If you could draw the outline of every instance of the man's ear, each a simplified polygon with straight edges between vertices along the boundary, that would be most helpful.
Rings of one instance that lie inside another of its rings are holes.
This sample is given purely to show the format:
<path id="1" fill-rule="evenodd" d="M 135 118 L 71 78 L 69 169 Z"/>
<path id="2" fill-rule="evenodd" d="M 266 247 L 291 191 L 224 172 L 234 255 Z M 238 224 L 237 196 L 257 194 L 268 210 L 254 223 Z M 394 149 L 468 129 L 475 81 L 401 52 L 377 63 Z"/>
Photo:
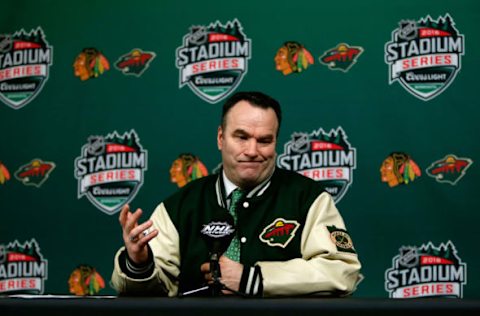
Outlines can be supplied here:
<path id="1" fill-rule="evenodd" d="M 223 131 L 222 126 L 219 126 L 217 132 L 217 146 L 219 150 L 222 150 Z"/>

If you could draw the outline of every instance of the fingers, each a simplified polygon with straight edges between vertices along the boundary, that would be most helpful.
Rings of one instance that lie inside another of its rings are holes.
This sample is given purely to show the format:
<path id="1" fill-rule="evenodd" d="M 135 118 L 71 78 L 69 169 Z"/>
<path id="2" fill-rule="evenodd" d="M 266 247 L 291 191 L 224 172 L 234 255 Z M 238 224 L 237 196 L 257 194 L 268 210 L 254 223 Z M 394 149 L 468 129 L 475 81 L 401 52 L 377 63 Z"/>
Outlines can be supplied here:
<path id="1" fill-rule="evenodd" d="M 158 230 L 154 230 L 152 231 L 144 234 L 143 232 L 138 235 L 140 236 L 138 240 L 139 241 L 136 241 L 138 247 L 141 248 L 145 247 L 148 243 L 148 242 L 154 238 L 158 235 Z"/>
<path id="2" fill-rule="evenodd" d="M 129 212 L 125 213 L 127 214 L 125 223 L 124 227 L 124 231 L 128 234 L 131 232 L 134 227 L 138 225 L 138 221 L 141 216 L 143 212 L 139 207 L 134 213 Z"/>
<path id="3" fill-rule="evenodd" d="M 200 268 L 201 272 L 205 274 L 206 273 L 210 272 L 210 263 L 206 262 L 207 263 L 203 263 Z"/>
<path id="4" fill-rule="evenodd" d="M 141 247 L 145 245 L 152 239 L 158 235 L 158 230 L 154 229 L 152 229 L 153 221 L 149 220 L 135 227 L 135 228 L 131 230 L 129 234 L 128 233 L 130 243 L 134 243 Z"/>
<path id="5" fill-rule="evenodd" d="M 213 278 L 211 273 L 210 272 L 210 263 L 206 262 L 208 263 L 203 263 L 200 268 L 201 271 L 204 275 L 204 279 L 209 283 L 213 281 Z"/>
<path id="6" fill-rule="evenodd" d="M 119 216 L 119 221 L 122 228 L 124 227 L 127 219 L 127 214 L 129 213 L 130 209 L 128 204 L 125 204 L 122 208 L 120 213 Z"/>

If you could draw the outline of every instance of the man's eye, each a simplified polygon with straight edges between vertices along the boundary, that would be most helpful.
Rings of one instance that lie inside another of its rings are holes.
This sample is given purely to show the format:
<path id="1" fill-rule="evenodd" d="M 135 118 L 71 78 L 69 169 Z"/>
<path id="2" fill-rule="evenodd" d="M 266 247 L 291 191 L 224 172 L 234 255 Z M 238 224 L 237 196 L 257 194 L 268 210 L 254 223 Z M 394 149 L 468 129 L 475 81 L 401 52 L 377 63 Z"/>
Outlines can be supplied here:
<path id="1" fill-rule="evenodd" d="M 258 142 L 262 144 L 268 144 L 272 143 L 272 140 L 270 139 L 260 139 Z"/>

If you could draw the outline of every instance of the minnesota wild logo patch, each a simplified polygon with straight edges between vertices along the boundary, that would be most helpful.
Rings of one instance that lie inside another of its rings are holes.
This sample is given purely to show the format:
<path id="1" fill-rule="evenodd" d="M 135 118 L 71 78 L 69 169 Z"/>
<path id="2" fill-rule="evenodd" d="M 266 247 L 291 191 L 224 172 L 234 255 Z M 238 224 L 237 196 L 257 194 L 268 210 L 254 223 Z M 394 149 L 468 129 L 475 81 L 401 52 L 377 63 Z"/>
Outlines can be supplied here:
<path id="1" fill-rule="evenodd" d="M 276 246 L 284 248 L 288 245 L 293 238 L 300 225 L 297 221 L 290 220 L 286 220 L 282 218 L 276 218 L 271 224 L 264 228 L 262 232 L 259 237 L 261 241 L 273 247 Z"/>

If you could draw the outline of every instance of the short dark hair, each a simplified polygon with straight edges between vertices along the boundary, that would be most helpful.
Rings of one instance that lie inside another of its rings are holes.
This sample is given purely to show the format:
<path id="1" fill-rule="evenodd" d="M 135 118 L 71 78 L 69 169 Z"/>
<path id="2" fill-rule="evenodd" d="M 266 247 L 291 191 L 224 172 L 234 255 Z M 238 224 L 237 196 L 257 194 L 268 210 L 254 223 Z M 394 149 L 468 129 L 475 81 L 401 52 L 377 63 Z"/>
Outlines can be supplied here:
<path id="1" fill-rule="evenodd" d="M 232 107 L 236 104 L 241 101 L 246 101 L 253 106 L 258 107 L 264 109 L 273 109 L 276 115 L 278 122 L 277 135 L 278 135 L 282 118 L 281 108 L 279 102 L 264 93 L 260 92 L 252 91 L 254 92 L 237 92 L 227 99 L 223 106 L 221 121 L 221 125 L 223 129 L 225 129 L 226 121 L 226 116 Z"/>

